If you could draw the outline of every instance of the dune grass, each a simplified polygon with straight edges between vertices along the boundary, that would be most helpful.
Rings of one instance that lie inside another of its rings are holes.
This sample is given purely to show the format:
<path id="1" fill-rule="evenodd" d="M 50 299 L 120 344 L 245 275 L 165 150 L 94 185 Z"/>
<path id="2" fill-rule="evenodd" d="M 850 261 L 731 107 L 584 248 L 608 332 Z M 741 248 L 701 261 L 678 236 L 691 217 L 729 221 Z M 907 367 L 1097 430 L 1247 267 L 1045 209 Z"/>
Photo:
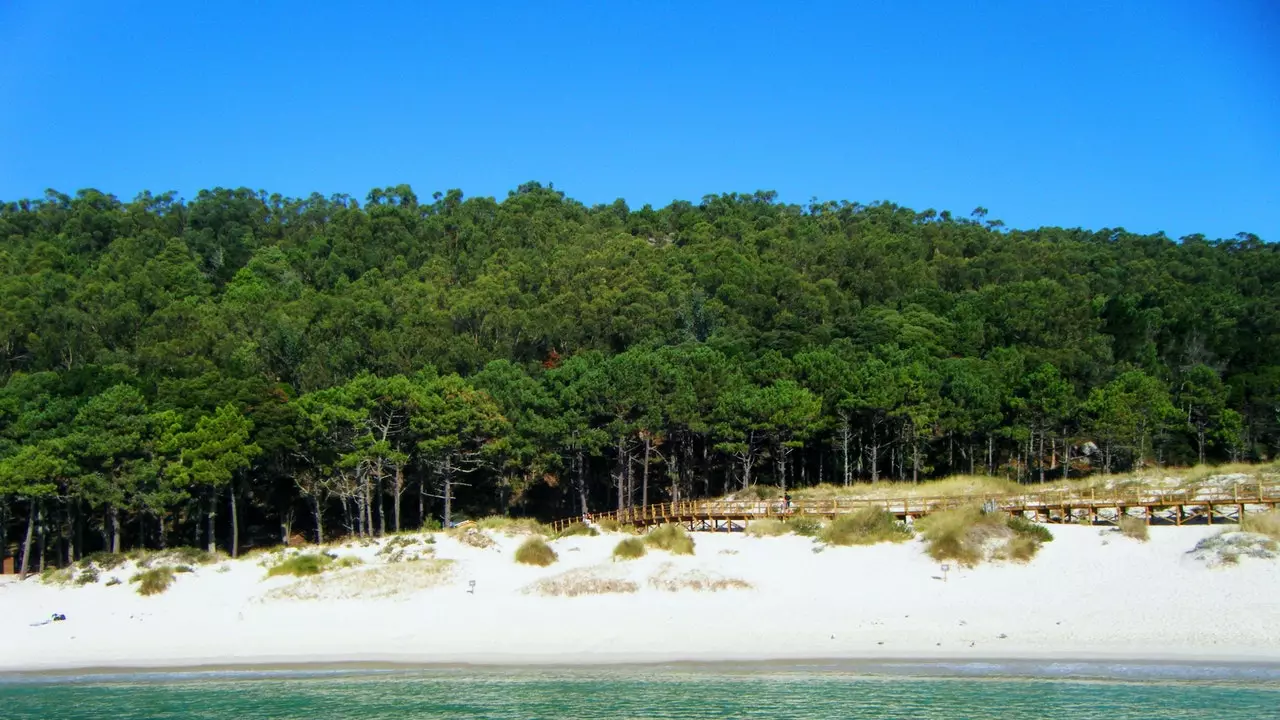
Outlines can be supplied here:
<path id="1" fill-rule="evenodd" d="M 764 518 L 750 521 L 744 531 L 747 536 L 754 537 L 770 537 L 784 535 L 790 533 L 792 529 L 787 524 L 780 520 L 773 518 Z"/>
<path id="2" fill-rule="evenodd" d="M 665 524 L 651 531 L 645 538 L 646 545 L 669 552 L 673 554 L 694 555 L 695 542 L 688 534 L 682 526 L 674 524 Z"/>
<path id="3" fill-rule="evenodd" d="M 1149 538 L 1149 529 L 1146 520 L 1126 515 L 1119 518 L 1117 528 L 1120 533 L 1125 536 L 1145 543 Z"/>
<path id="4" fill-rule="evenodd" d="M 556 552 L 539 536 L 535 535 L 526 539 L 518 548 L 515 553 L 515 561 L 522 564 L 544 567 L 551 565 L 558 559 Z"/>
<path id="5" fill-rule="evenodd" d="M 784 522 L 789 530 L 797 535 L 808 537 L 818 537 L 825 526 L 822 520 L 818 518 L 806 516 L 791 516 Z"/>
<path id="6" fill-rule="evenodd" d="M 466 545 L 480 549 L 485 549 L 493 547 L 496 543 L 489 535 L 476 527 L 468 527 L 466 528 L 452 528 L 445 532 L 450 537 Z"/>
<path id="7" fill-rule="evenodd" d="M 597 523 L 601 530 L 608 532 L 629 532 L 630 530 L 629 526 L 624 526 L 615 519 L 611 518 L 606 518 L 601 520 Z"/>
<path id="8" fill-rule="evenodd" d="M 138 583 L 138 594 L 144 596 L 150 596 L 164 593 L 171 585 L 175 576 L 174 568 L 167 566 L 154 567 L 135 574 L 129 581 Z"/>
<path id="9" fill-rule="evenodd" d="M 599 531 L 595 528 L 580 522 L 575 522 L 570 524 L 558 533 L 558 537 L 589 536 L 599 536 Z"/>
<path id="10" fill-rule="evenodd" d="M 1242 517 L 1240 525 L 1242 531 L 1264 535 L 1274 540 L 1280 540 L 1280 511 L 1273 510 L 1265 513 L 1246 514 Z"/>
<path id="11" fill-rule="evenodd" d="M 1052 534 L 1045 528 L 1022 518 L 1012 518 L 999 514 L 986 514 L 977 506 L 965 506 L 931 514 L 919 520 L 917 526 L 926 543 L 926 552 L 934 559 L 940 561 L 952 560 L 965 567 L 972 567 L 987 559 L 1027 562 L 1033 558 L 1043 543 L 1052 540 Z"/>
<path id="12" fill-rule="evenodd" d="M 501 532 L 508 535 L 535 534 L 547 537 L 554 537 L 555 533 L 550 526 L 531 518 L 515 518 L 504 516 L 488 516 L 476 521 L 475 527 L 482 531 L 488 531 Z"/>
<path id="13" fill-rule="evenodd" d="M 914 538 L 914 533 L 889 512 L 876 508 L 863 508 L 853 513 L 837 517 L 822 529 L 819 538 L 827 544 L 844 546 L 855 545 L 869 545 L 885 542 L 903 542 Z"/>
<path id="14" fill-rule="evenodd" d="M 751 589 L 752 585 L 744 580 L 736 578 L 725 577 L 696 570 L 679 573 L 674 572 L 674 567 L 662 567 L 657 573 L 648 578 L 647 583 L 652 588 L 668 592 L 677 592 L 685 590 L 700 592 L 716 592 L 724 590 Z"/>
<path id="15" fill-rule="evenodd" d="M 302 553 L 285 559 L 268 569 L 267 577 L 273 577 L 286 575 L 302 577 L 317 575 L 327 570 L 333 563 L 335 558 L 327 554 L 315 553 Z"/>
<path id="16" fill-rule="evenodd" d="M 636 559 L 642 557 L 646 554 L 646 546 L 644 541 L 638 537 L 630 537 L 622 540 L 616 545 L 612 553 L 613 560 L 625 560 Z"/>

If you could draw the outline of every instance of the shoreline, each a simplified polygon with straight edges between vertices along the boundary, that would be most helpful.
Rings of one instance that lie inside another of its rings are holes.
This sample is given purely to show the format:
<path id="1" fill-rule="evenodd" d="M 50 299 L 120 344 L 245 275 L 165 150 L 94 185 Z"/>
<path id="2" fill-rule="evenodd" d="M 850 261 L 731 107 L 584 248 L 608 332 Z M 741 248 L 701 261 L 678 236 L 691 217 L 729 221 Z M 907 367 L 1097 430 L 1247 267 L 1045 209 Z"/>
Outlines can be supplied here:
<path id="1" fill-rule="evenodd" d="M 766 674 L 842 675 L 858 677 L 895 677 L 1107 681 L 1233 682 L 1248 681 L 1280 685 L 1280 660 L 1273 658 L 1232 658 L 1064 656 L 969 657 L 904 655 L 875 657 L 793 658 L 742 660 L 681 660 L 663 661 L 609 660 L 601 662 L 479 662 L 369 659 L 359 660 L 280 660 L 221 662 L 216 659 L 186 663 L 134 661 L 110 665 L 9 670 L 0 671 L 0 684 L 55 682 L 92 682 L 222 680 L 287 678 L 292 679 L 383 674 L 448 673 L 486 674 L 559 673 L 572 674 L 635 673 L 743 675 Z"/>

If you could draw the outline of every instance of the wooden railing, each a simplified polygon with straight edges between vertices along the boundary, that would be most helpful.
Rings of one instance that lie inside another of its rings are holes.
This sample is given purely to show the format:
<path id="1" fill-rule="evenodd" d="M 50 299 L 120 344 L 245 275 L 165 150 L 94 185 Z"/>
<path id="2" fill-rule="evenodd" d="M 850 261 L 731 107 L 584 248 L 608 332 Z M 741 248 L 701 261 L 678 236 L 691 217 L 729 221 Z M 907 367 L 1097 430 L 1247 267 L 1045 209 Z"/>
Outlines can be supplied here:
<path id="1" fill-rule="evenodd" d="M 901 515 L 919 516 L 944 509 L 976 504 L 992 506 L 1003 512 L 1033 511 L 1039 509 L 1115 508 L 1232 505 L 1268 505 L 1275 507 L 1280 501 L 1280 482 L 1235 484 L 1229 488 L 1211 487 L 1170 490 L 1143 488 L 1128 490 L 1090 490 L 1083 492 L 1064 489 L 1045 490 L 1018 494 L 955 496 L 904 496 L 896 498 L 837 498 L 817 500 L 793 500 L 787 508 L 783 500 L 703 500 L 663 503 L 592 513 L 587 517 L 594 522 L 610 519 L 619 523 L 641 526 L 692 519 L 719 519 L 746 520 L 798 515 L 831 516 L 850 513 L 871 506 Z M 555 521 L 551 524 L 558 530 L 583 518 L 573 517 Z"/>

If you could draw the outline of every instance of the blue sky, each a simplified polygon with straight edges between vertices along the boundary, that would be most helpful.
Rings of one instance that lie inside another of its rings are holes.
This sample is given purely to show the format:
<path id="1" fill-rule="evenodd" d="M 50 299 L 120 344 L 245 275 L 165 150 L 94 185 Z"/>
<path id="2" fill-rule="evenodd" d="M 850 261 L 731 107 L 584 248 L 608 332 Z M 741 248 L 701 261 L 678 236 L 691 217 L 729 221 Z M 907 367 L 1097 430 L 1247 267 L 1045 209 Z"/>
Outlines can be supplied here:
<path id="1" fill-rule="evenodd" d="M 421 196 L 451 188 L 500 198 L 524 180 L 547 181 L 588 205 L 623 197 L 634 207 L 724 192 L 775 189 L 790 203 L 818 199 L 881 200 L 966 214 L 979 204 L 1013 227 L 1060 225 L 1230 237 L 1243 230 L 1280 240 L 1280 3 L 1264 0 L 1113 2 L 596 2 L 173 3 L 0 1 L 0 200 L 94 187 L 130 200 L 139 190 L 175 190 L 188 198 L 207 186 L 243 186 L 291 195 L 344 192 L 362 199 L 370 188 L 409 182 Z"/>

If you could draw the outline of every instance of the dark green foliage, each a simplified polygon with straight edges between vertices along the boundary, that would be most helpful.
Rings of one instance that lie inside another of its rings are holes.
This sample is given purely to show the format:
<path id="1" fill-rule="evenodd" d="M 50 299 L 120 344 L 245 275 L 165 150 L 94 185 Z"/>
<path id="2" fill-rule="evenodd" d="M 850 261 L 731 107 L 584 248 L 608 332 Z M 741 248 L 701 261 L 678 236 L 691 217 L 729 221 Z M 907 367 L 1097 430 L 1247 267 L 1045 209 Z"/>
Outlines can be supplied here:
<path id="1" fill-rule="evenodd" d="M 797 535 L 809 537 L 818 537 L 824 527 L 823 522 L 816 518 L 801 516 L 794 516 L 787 519 L 785 523 L 789 530 Z"/>
<path id="2" fill-rule="evenodd" d="M 321 544 L 343 531 L 365 536 L 417 526 L 431 532 L 461 516 L 536 516 L 540 521 L 615 508 L 733 494 L 745 502 L 776 502 L 797 483 L 915 480 L 985 472 L 1023 483 L 1142 467 L 1147 459 L 1182 465 L 1275 458 L 1280 451 L 1280 308 L 1280 247 L 1247 234 L 1224 240 L 1059 228 L 1009 229 L 996 222 L 883 203 L 781 203 L 773 192 L 716 195 L 664 207 L 586 206 L 541 183 L 525 183 L 501 201 L 453 190 L 421 197 L 406 185 L 373 189 L 361 203 L 345 196 L 289 198 L 243 189 L 214 188 L 189 199 L 144 193 L 128 203 L 94 189 L 0 204 L 0 518 L 11 540 L 38 514 L 49 531 L 68 538 L 75 517 L 93 543 L 204 544 L 206 514 L 216 510 L 215 542 L 234 552 L 237 533 L 254 531 L 253 546 L 282 541 L 274 529 L 288 515 L 307 540 Z M 787 521 L 796 533 L 816 534 L 816 525 Z M 102 555 L 89 564 L 105 570 L 120 562 Z M 208 559 L 175 557 L 173 563 L 196 566 Z"/>
<path id="3" fill-rule="evenodd" d="M 167 566 L 162 566 L 145 570 L 133 576 L 129 581 L 139 583 L 138 594 L 145 596 L 160 594 L 166 591 L 174 580 L 174 568 Z"/>

